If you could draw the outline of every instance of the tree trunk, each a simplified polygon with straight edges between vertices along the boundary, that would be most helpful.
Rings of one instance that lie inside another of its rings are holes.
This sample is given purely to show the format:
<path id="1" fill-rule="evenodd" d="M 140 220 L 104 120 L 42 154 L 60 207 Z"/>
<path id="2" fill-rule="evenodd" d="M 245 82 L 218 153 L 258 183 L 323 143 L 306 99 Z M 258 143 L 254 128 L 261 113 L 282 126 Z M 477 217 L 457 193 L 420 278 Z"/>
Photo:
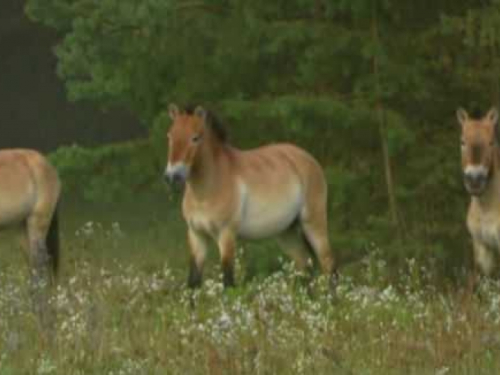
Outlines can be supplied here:
<path id="1" fill-rule="evenodd" d="M 373 73 L 375 78 L 376 100 L 375 107 L 377 114 L 381 144 L 383 156 L 383 161 L 388 199 L 388 203 L 391 221 L 395 228 L 397 228 L 399 234 L 399 225 L 397 203 L 395 192 L 394 183 L 387 139 L 387 134 L 385 114 L 381 96 L 380 77 L 379 64 L 377 54 L 373 54 Z M 372 29 L 372 37 L 374 43 L 379 44 L 379 40 L 376 10 L 376 1 L 373 0 Z"/>

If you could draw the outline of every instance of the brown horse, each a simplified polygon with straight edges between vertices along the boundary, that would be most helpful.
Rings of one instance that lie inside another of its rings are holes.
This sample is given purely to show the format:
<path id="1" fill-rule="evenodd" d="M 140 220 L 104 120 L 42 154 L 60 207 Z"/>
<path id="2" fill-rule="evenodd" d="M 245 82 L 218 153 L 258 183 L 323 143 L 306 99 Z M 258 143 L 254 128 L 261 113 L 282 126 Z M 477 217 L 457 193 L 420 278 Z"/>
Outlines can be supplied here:
<path id="1" fill-rule="evenodd" d="M 59 256 L 57 209 L 60 192 L 60 183 L 58 175 L 54 167 L 39 153 L 33 150 L 21 149 L 5 149 L 0 151 L 0 227 L 2 227 L 21 222 L 25 222 L 29 246 L 29 258 L 36 274 L 39 275 L 50 267 L 54 276 L 57 272 Z"/>
<path id="2" fill-rule="evenodd" d="M 335 269 L 335 263 L 329 244 L 327 232 L 327 187 L 322 169 L 316 160 L 305 151 L 291 144 L 276 144 L 245 151 L 230 146 L 226 140 L 225 133 L 219 123 L 200 106 L 193 110 L 181 111 L 172 103 L 169 107 L 169 114 L 173 122 L 167 136 L 169 151 L 165 176 L 168 180 L 186 183 L 182 206 L 183 214 L 188 226 L 188 236 L 191 258 L 188 285 L 194 287 L 201 285 L 208 238 L 214 239 L 218 245 L 221 258 L 224 286 L 234 286 L 234 264 L 236 240 L 238 236 L 254 239 L 280 234 L 287 244 L 286 250 L 301 271 L 305 271 L 310 266 L 308 249 L 312 249 L 318 260 L 324 273 L 330 276 L 333 284 Z M 299 225 L 302 238 L 289 242 L 297 232 L 295 223 Z"/>
<path id="3" fill-rule="evenodd" d="M 479 268 L 485 275 L 491 275 L 495 267 L 495 260 L 500 250 L 500 151 L 496 135 L 497 131 L 498 113 L 497 108 L 492 108 L 482 119 L 471 119 L 465 110 L 457 109 L 457 117 L 462 129 L 461 148 L 462 166 L 465 189 L 472 195 L 467 217 L 467 226 L 472 238 L 475 268 Z M 470 282 L 475 283 L 475 274 Z"/>

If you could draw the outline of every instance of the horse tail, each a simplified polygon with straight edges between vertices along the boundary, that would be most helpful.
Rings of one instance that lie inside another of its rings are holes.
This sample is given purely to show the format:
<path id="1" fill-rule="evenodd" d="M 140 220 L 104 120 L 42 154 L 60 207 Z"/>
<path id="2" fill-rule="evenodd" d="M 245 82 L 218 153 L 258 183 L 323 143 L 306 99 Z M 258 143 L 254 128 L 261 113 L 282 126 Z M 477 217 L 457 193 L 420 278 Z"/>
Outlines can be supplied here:
<path id="1" fill-rule="evenodd" d="M 59 266 L 60 247 L 59 238 L 59 221 L 58 217 L 59 207 L 59 203 L 55 209 L 52 217 L 48 232 L 46 241 L 47 245 L 47 249 L 50 260 L 49 261 L 52 268 L 53 275 L 57 277 Z"/>

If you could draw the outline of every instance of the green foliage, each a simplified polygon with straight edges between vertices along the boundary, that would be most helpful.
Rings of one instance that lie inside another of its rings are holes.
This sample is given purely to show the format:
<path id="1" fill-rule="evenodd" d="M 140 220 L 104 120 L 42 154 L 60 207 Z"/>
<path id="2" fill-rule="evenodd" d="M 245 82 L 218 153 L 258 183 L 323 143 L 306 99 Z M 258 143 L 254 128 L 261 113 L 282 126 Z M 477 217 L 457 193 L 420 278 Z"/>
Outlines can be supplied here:
<path id="1" fill-rule="evenodd" d="M 458 105 L 481 110 L 500 101 L 500 32 L 496 26 L 500 21 L 500 2 L 464 0 L 385 1 L 381 0 L 308 1 L 220 0 L 213 1 L 151 0 L 27 0 L 26 11 L 31 18 L 59 30 L 64 39 L 56 48 L 59 74 L 66 84 L 70 99 L 93 100 L 101 105 L 122 104 L 134 111 L 151 129 L 150 146 L 98 150 L 62 149 L 55 157 L 78 190 L 78 179 L 83 178 L 85 195 L 90 198 L 121 196 L 120 188 L 134 186 L 137 181 L 155 181 L 163 166 L 164 129 L 169 123 L 164 111 L 168 102 L 200 102 L 212 108 L 230 124 L 231 139 L 237 146 L 248 147 L 279 140 L 294 142 L 311 151 L 326 168 L 329 182 L 333 241 L 348 254 L 367 252 L 371 243 L 383 244 L 389 259 L 400 259 L 410 254 L 424 258 L 429 254 L 441 259 L 443 268 L 451 269 L 463 263 L 462 253 L 465 248 L 464 216 L 466 197 L 462 192 L 459 174 L 457 130 L 453 113 Z M 393 171 L 393 187 L 399 220 L 397 231 L 389 215 L 386 176 L 387 171 Z M 113 166 L 104 174 L 95 168 L 103 162 Z M 381 149 L 386 144 L 389 160 L 384 160 Z M 401 239 L 413 245 L 401 250 Z"/>
<path id="2" fill-rule="evenodd" d="M 143 193 L 143 189 L 158 189 L 161 181 L 161 176 L 158 159 L 155 154 L 151 152 L 152 147 L 150 141 L 137 141 L 128 143 L 113 145 L 109 145 L 95 149 L 89 149 L 77 146 L 61 147 L 49 157 L 59 171 L 64 183 L 64 189 L 91 201 L 104 201 L 108 202 L 126 199 L 133 199 L 135 195 Z"/>

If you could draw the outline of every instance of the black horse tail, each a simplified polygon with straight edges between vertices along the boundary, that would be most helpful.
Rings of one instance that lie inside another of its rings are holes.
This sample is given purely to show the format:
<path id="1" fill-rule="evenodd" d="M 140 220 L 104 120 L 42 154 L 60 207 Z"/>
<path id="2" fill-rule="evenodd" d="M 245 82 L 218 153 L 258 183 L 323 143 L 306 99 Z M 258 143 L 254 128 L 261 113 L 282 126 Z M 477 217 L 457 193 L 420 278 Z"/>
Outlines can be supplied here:
<path id="1" fill-rule="evenodd" d="M 57 204 L 52 217 L 46 240 L 47 248 L 49 259 L 50 264 L 54 277 L 56 277 L 58 273 L 59 265 L 60 250 L 59 235 L 59 224 L 58 220 L 59 208 Z"/>

